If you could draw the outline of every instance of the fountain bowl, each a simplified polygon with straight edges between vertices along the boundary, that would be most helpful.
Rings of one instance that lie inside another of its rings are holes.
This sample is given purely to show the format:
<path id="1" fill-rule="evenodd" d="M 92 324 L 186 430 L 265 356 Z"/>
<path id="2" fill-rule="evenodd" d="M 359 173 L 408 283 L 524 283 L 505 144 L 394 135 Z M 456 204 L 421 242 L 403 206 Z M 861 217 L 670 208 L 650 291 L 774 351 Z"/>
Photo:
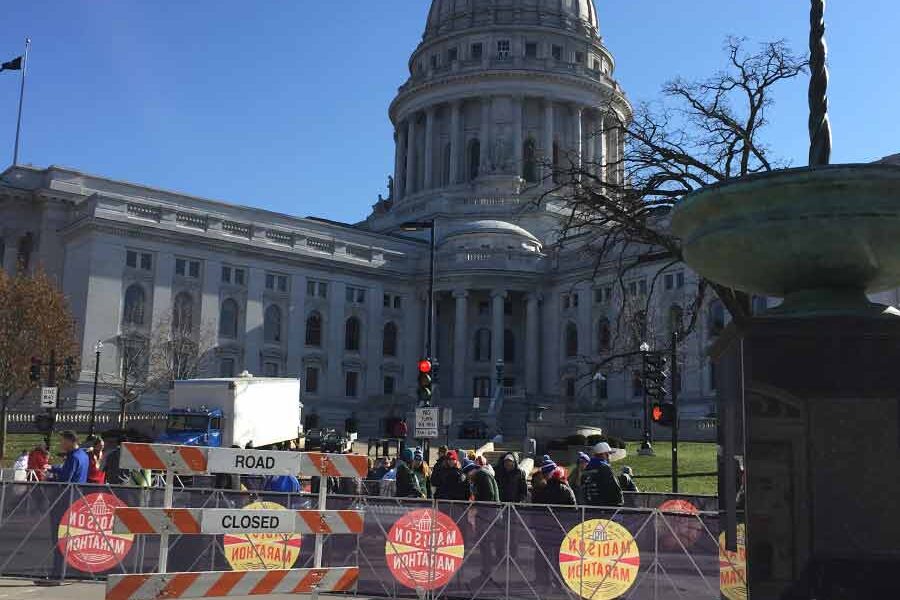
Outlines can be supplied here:
<path id="1" fill-rule="evenodd" d="M 750 293 L 785 298 L 781 306 L 771 311 L 773 315 L 887 315 L 900 316 L 900 312 L 870 302 L 865 295 L 900 286 L 900 166 L 874 163 L 788 169 L 758 174 L 706 187 L 684 197 L 677 205 L 672 216 L 673 232 L 681 238 L 685 263 L 712 282 Z"/>

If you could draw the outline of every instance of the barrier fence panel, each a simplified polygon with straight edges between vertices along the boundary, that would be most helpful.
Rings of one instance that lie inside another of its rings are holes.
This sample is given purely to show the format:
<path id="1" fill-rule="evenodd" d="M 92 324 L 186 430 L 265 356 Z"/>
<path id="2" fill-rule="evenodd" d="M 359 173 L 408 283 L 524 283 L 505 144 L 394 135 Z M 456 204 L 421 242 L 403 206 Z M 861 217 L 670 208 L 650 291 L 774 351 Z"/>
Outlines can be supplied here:
<path id="1" fill-rule="evenodd" d="M 316 533 L 321 532 L 321 563 L 334 570 L 359 566 L 356 593 L 365 597 L 450 599 L 556 600 L 582 598 L 589 600 L 683 598 L 745 600 L 745 551 L 724 552 L 716 513 L 700 510 L 708 500 L 688 497 L 658 497 L 663 508 L 611 509 L 435 502 L 372 496 L 329 496 L 325 522 L 305 519 L 321 507 L 317 495 L 195 489 L 174 489 L 173 510 L 165 514 L 163 489 L 19 482 L 5 482 L 0 489 L 0 575 L 123 581 L 119 576 L 138 574 L 147 577 L 128 597 L 141 598 L 149 590 L 193 590 L 254 589 L 254 571 L 276 572 L 316 568 Z M 275 515 L 306 528 L 298 532 L 234 533 L 223 532 L 200 535 L 180 525 L 170 531 L 169 570 L 197 575 L 188 586 L 187 579 L 169 580 L 146 574 L 159 570 L 160 537 L 127 532 L 111 518 L 120 507 L 132 507 L 125 514 L 140 514 L 155 528 L 164 514 L 181 523 L 179 515 L 192 515 L 203 528 L 203 510 L 212 515 L 242 514 L 235 510 L 257 510 L 258 516 Z M 302 583 L 293 574 L 273 590 Z M 342 523 L 361 534 L 338 534 Z"/>

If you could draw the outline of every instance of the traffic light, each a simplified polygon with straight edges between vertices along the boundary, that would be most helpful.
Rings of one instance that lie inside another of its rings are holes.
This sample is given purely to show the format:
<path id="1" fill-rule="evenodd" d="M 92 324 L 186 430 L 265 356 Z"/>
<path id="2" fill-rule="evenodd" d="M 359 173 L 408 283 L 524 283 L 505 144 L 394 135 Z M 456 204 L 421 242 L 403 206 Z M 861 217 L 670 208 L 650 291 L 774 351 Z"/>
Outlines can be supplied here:
<path id="1" fill-rule="evenodd" d="M 652 408 L 651 415 L 653 422 L 661 426 L 669 427 L 673 426 L 676 417 L 675 412 L 675 405 L 670 401 L 666 401 L 659 403 L 655 403 Z"/>
<path id="2" fill-rule="evenodd" d="M 662 354 L 657 352 L 655 353 L 646 353 L 644 357 L 643 382 L 646 393 L 648 397 L 658 402 L 662 403 L 667 396 L 666 385 L 668 374 L 666 357 Z"/>
<path id="3" fill-rule="evenodd" d="M 430 406 L 432 395 L 433 369 L 431 361 L 426 358 L 418 362 L 418 369 L 419 373 L 418 380 L 418 396 L 421 403 L 425 406 Z"/>
<path id="4" fill-rule="evenodd" d="M 31 360 L 30 375 L 30 379 L 32 383 L 36 383 L 40 381 L 41 375 L 41 367 L 42 365 L 41 360 L 33 356 Z"/>

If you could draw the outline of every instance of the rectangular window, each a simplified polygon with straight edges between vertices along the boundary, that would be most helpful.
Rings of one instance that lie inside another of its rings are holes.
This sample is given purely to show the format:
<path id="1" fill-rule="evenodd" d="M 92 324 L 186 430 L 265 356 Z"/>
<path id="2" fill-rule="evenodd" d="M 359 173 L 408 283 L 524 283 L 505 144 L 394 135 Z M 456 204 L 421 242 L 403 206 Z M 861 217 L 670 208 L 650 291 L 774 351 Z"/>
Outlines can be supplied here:
<path id="1" fill-rule="evenodd" d="M 220 362 L 220 371 L 219 376 L 225 378 L 229 378 L 234 377 L 235 371 L 235 362 L 234 358 L 223 358 Z"/>
<path id="2" fill-rule="evenodd" d="M 487 377 L 477 377 L 473 379 L 473 397 L 488 398 L 491 396 L 491 378 Z"/>
<path id="3" fill-rule="evenodd" d="M 500 60 L 508 60 L 510 56 L 510 40 L 497 40 L 497 58 Z"/>
<path id="4" fill-rule="evenodd" d="M 457 47 L 453 47 L 448 49 L 447 54 L 447 59 L 448 63 L 452 63 L 458 61 L 458 55 L 459 51 Z"/>
<path id="5" fill-rule="evenodd" d="M 200 277 L 200 265 L 199 261 L 188 261 L 188 269 L 189 277 L 196 279 Z"/>
<path id="6" fill-rule="evenodd" d="M 575 54 L 575 62 L 579 64 L 583 64 L 585 61 L 585 55 L 584 53 L 580 51 L 576 51 Z"/>
<path id="7" fill-rule="evenodd" d="M 399 296 L 395 296 L 393 301 L 395 310 L 396 309 L 402 309 L 402 298 Z"/>
<path id="8" fill-rule="evenodd" d="M 236 268 L 234 270 L 234 283 L 239 286 L 246 286 L 246 281 L 245 270 Z"/>
<path id="9" fill-rule="evenodd" d="M 565 380 L 565 396 L 568 398 L 574 398 L 576 394 L 576 382 L 573 378 L 569 378 Z"/>
<path id="10" fill-rule="evenodd" d="M 317 285 L 316 282 L 312 281 L 307 281 L 307 290 L 306 295 L 309 297 L 314 297 L 316 294 Z"/>
<path id="11" fill-rule="evenodd" d="M 551 52 L 553 59 L 557 61 L 562 61 L 562 46 L 558 45 L 552 45 Z"/>
<path id="12" fill-rule="evenodd" d="M 354 371 L 347 371 L 345 379 L 345 393 L 346 397 L 355 398 L 358 394 L 358 387 L 359 373 Z"/>
<path id="13" fill-rule="evenodd" d="M 279 275 L 276 280 L 277 286 L 277 291 L 285 293 L 288 291 L 288 277 L 285 275 Z"/>
<path id="14" fill-rule="evenodd" d="M 385 376 L 383 384 L 383 393 L 386 395 L 391 395 L 395 393 L 395 386 L 396 382 L 394 376 Z"/>
<path id="15" fill-rule="evenodd" d="M 481 60 L 483 56 L 483 46 L 481 42 L 477 43 L 473 43 L 471 46 L 471 56 L 472 60 Z"/>
<path id="16" fill-rule="evenodd" d="M 327 295 L 328 287 L 327 283 L 319 282 L 318 285 L 318 296 L 321 298 L 327 298 Z"/>
<path id="17" fill-rule="evenodd" d="M 345 299 L 347 303 L 353 303 L 354 301 L 354 288 L 348 286 L 345 290 Z"/>
<path id="18" fill-rule="evenodd" d="M 596 386 L 598 399 L 603 400 L 608 399 L 608 380 L 606 377 L 602 377 L 602 378 L 598 380 Z"/>
<path id="19" fill-rule="evenodd" d="M 681 290 L 684 286 L 685 281 L 684 272 L 680 272 L 676 273 L 676 288 Z"/>
<path id="20" fill-rule="evenodd" d="M 391 296 L 388 294 L 384 294 L 383 299 L 383 307 L 386 308 L 390 308 L 391 306 Z"/>
<path id="21" fill-rule="evenodd" d="M 347 286 L 345 292 L 345 298 L 347 303 L 354 304 L 365 304 L 365 289 Z"/>
<path id="22" fill-rule="evenodd" d="M 314 394 L 318 392 L 319 386 L 319 369 L 314 367 L 307 367 L 306 372 L 306 378 L 305 391 L 308 393 Z"/>
<path id="23" fill-rule="evenodd" d="M 430 58 L 430 62 L 431 66 L 432 69 L 436 69 L 438 66 L 438 56 L 437 54 L 433 54 Z"/>
<path id="24" fill-rule="evenodd" d="M 221 269 L 221 281 L 224 283 L 232 283 L 232 268 L 224 265 Z"/>
<path id="25" fill-rule="evenodd" d="M 525 58 L 537 58 L 537 51 L 538 47 L 537 43 L 533 42 L 526 42 L 525 47 Z"/>
<path id="26" fill-rule="evenodd" d="M 672 290 L 674 287 L 674 274 L 665 274 L 664 279 L 664 286 L 665 290 Z"/>
<path id="27" fill-rule="evenodd" d="M 275 362 L 270 362 L 268 361 L 264 363 L 264 377 L 279 377 L 279 365 Z"/>
<path id="28" fill-rule="evenodd" d="M 130 250 L 126 251 L 126 266 L 132 268 L 137 268 L 137 263 L 138 259 L 137 252 Z"/>
<path id="29" fill-rule="evenodd" d="M 269 290 L 275 290 L 275 275 L 271 273 L 266 273 L 265 278 L 265 288 Z"/>
<path id="30" fill-rule="evenodd" d="M 140 269 L 147 271 L 152 271 L 152 255 L 149 253 L 140 253 Z"/>
<path id="31" fill-rule="evenodd" d="M 182 276 L 186 276 L 186 265 L 187 261 L 185 259 L 177 258 L 175 262 L 175 271 L 176 275 Z"/>

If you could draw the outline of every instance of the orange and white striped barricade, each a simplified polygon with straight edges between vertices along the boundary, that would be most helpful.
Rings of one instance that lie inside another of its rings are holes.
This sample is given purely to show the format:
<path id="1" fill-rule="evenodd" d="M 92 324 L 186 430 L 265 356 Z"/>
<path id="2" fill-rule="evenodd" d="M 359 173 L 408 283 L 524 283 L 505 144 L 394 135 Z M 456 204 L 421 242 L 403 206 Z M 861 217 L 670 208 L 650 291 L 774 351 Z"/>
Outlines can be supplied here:
<path id="1" fill-rule="evenodd" d="M 280 594 L 302 594 L 340 592 L 350 591 L 357 583 L 359 572 L 358 567 L 337 567 L 339 568 L 209 572 L 125 575 L 109 575 L 107 585 L 106 600 L 165 600 L 183 598 L 199 598 Z"/>
<path id="2" fill-rule="evenodd" d="M 323 479 L 330 477 L 364 478 L 367 472 L 367 457 L 359 455 L 284 452 L 231 448 L 215 448 L 138 443 L 124 443 L 119 466 L 128 469 L 164 470 L 167 474 L 163 508 L 117 508 L 114 530 L 133 534 L 160 535 L 159 573 L 116 576 L 108 578 L 107 595 L 108 600 L 150 600 L 158 598 L 205 597 L 310 592 L 315 599 L 319 592 L 346 591 L 354 586 L 358 577 L 358 567 L 322 568 L 322 558 L 325 534 L 360 534 L 363 530 L 363 514 L 358 511 L 326 511 L 327 486 Z M 286 533 L 315 534 L 314 569 L 297 569 L 278 571 L 241 572 L 167 573 L 169 535 L 222 534 L 238 535 L 256 533 Z M 318 500 L 318 509 L 291 512 L 259 510 L 172 508 L 175 473 L 195 475 L 217 473 L 268 476 L 318 476 L 322 478 Z"/>

